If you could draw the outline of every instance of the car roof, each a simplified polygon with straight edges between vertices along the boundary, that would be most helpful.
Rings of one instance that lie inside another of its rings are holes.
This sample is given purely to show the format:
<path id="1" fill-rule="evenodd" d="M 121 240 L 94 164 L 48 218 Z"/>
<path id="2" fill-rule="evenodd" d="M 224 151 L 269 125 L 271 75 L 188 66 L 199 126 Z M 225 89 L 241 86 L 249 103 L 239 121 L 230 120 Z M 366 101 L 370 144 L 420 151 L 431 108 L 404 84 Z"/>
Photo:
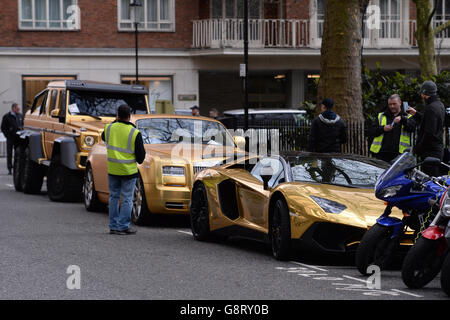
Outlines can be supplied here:
<path id="1" fill-rule="evenodd" d="M 59 80 L 49 82 L 48 87 L 56 88 L 54 87 L 65 88 L 71 90 L 101 91 L 108 92 L 128 93 L 135 94 L 149 94 L 145 86 L 132 84 L 131 85 L 125 84 L 117 84 L 113 83 L 101 82 L 82 80 Z"/>
<path id="2" fill-rule="evenodd" d="M 298 113 L 302 114 L 306 114 L 306 110 L 291 109 L 287 109 L 280 108 L 276 109 L 249 109 L 248 112 L 250 114 L 278 114 L 282 113 L 289 114 L 298 114 Z M 228 110 L 223 112 L 223 114 L 228 115 L 239 115 L 244 114 L 244 109 L 235 109 L 231 110 Z"/>

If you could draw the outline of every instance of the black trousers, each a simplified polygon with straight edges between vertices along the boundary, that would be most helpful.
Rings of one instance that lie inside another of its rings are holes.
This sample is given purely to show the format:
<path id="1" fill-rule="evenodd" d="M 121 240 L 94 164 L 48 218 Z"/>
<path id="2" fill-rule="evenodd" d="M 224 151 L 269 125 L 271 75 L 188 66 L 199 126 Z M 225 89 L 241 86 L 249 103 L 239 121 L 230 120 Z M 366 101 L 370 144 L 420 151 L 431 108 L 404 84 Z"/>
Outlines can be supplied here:
<path id="1" fill-rule="evenodd" d="M 12 159 L 13 155 L 13 151 L 15 144 L 15 143 L 14 139 L 7 139 L 6 143 L 7 147 L 7 167 L 8 171 L 11 171 L 13 167 Z"/>

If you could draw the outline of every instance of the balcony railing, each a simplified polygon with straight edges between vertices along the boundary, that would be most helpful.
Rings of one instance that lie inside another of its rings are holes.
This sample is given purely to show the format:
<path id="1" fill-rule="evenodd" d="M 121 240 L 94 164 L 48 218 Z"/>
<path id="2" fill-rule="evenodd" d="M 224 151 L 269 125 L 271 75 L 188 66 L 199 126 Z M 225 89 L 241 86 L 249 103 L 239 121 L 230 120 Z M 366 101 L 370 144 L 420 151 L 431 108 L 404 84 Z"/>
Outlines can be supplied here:
<path id="1" fill-rule="evenodd" d="M 316 48 L 320 47 L 323 28 L 323 21 L 317 20 L 269 19 L 250 19 L 248 28 L 249 36 L 249 47 L 254 48 L 300 48 L 309 47 Z M 243 19 L 209 19 L 193 21 L 193 31 L 192 48 L 243 48 Z M 415 35 L 417 24 L 415 20 L 396 20 L 383 20 L 379 29 L 369 30 L 365 27 L 363 43 L 365 48 L 405 48 L 418 47 Z M 436 37 L 436 47 L 450 48 L 450 30 L 446 29 Z M 444 21 L 433 21 L 434 26 L 441 25 Z"/>
<path id="2" fill-rule="evenodd" d="M 278 48 L 276 47 L 291 48 L 305 47 L 309 46 L 310 32 L 308 20 L 292 20 L 270 19 L 250 19 L 248 28 L 249 36 L 249 47 L 258 48 Z M 244 25 L 242 19 L 212 19 L 208 20 L 199 20 L 193 21 L 193 48 L 223 48 L 230 47 L 235 48 L 243 47 L 243 33 Z"/>

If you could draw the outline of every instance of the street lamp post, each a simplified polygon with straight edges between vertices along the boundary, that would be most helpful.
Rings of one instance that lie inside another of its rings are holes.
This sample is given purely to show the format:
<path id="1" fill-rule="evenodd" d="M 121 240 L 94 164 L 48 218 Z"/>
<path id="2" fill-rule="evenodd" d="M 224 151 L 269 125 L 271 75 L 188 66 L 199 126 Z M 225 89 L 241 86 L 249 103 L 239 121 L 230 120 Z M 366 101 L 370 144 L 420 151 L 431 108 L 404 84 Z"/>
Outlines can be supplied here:
<path id="1" fill-rule="evenodd" d="M 130 0 L 130 7 L 133 8 L 134 17 L 135 37 L 135 81 L 137 85 L 138 83 L 138 26 L 139 24 L 137 16 L 137 11 L 138 7 L 142 7 L 142 3 L 141 0 Z"/>

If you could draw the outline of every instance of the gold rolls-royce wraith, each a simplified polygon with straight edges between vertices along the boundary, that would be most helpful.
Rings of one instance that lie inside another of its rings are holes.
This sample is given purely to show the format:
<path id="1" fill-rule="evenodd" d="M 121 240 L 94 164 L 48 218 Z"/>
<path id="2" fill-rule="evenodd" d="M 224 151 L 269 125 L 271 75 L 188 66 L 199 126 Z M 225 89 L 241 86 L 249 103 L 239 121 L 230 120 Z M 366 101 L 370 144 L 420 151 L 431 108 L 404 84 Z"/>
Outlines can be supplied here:
<path id="1" fill-rule="evenodd" d="M 151 213 L 166 214 L 188 214 L 193 177 L 199 171 L 221 164 L 232 155 L 242 151 L 246 140 L 242 137 L 233 137 L 220 122 L 209 118 L 177 115 L 162 115 L 132 115 L 131 121 L 141 133 L 146 151 L 146 157 L 143 163 L 138 165 L 139 175 L 136 185 L 133 200 L 132 221 L 137 224 L 148 222 Z M 109 197 L 107 171 L 107 152 L 105 143 L 101 142 L 93 147 L 87 159 L 85 177 L 83 190 L 85 207 L 89 211 L 95 211 L 102 208 L 108 203 Z"/>

